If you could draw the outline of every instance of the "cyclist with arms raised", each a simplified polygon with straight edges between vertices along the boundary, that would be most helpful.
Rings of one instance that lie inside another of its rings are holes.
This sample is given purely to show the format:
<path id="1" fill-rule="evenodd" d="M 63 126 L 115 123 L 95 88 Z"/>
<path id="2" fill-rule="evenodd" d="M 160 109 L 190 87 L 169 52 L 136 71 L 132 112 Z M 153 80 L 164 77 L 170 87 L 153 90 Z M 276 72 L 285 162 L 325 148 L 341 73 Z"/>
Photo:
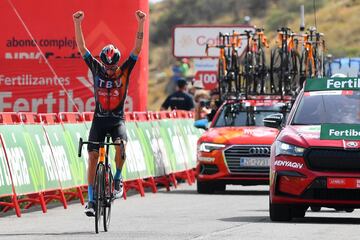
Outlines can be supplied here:
<path id="1" fill-rule="evenodd" d="M 135 46 L 128 59 L 120 66 L 118 64 L 121 56 L 120 52 L 114 45 L 110 44 L 104 47 L 100 53 L 100 61 L 94 58 L 86 47 L 81 27 L 81 23 L 84 18 L 84 14 L 81 10 L 73 14 L 73 18 L 75 26 L 75 37 L 79 51 L 87 65 L 92 72 L 94 81 L 94 92 L 96 104 L 93 120 L 89 135 L 89 141 L 104 142 L 106 134 L 110 134 L 112 138 L 113 142 L 119 143 L 123 140 L 124 148 L 116 145 L 115 163 L 116 161 L 116 172 L 114 176 L 114 180 L 115 188 L 114 192 L 117 199 L 123 195 L 123 186 L 121 174 L 122 168 L 125 161 L 125 147 L 127 139 L 126 130 L 124 120 L 124 105 L 127 94 L 130 74 L 135 64 L 142 47 L 143 39 L 143 31 L 146 14 L 139 10 L 135 12 L 138 23 L 138 27 L 136 37 Z M 89 158 L 89 162 L 87 175 L 88 179 L 88 202 L 85 208 L 85 212 L 87 216 L 94 216 L 93 186 L 98 156 L 98 150 L 99 146 L 91 144 L 88 145 Z"/>

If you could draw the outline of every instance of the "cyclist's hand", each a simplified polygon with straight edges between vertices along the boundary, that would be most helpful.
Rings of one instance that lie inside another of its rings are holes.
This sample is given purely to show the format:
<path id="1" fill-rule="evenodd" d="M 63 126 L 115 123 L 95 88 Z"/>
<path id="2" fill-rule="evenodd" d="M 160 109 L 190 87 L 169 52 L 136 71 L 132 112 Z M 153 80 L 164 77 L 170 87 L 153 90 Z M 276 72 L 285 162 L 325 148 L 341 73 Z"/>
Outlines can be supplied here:
<path id="1" fill-rule="evenodd" d="M 84 12 L 82 11 L 77 11 L 77 12 L 73 14 L 73 18 L 74 22 L 81 22 L 83 20 L 84 16 Z"/>
<path id="2" fill-rule="evenodd" d="M 140 10 L 137 10 L 136 13 L 136 18 L 138 22 L 144 22 L 146 18 L 146 14 Z"/>

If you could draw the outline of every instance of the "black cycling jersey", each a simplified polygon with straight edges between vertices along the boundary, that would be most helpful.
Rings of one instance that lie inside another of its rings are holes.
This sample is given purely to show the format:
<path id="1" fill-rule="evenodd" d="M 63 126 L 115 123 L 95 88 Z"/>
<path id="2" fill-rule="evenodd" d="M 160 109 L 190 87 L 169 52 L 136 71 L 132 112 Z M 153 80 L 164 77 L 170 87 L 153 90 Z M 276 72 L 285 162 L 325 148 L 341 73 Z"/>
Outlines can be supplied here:
<path id="1" fill-rule="evenodd" d="M 90 69 L 93 75 L 94 83 L 94 92 L 96 105 L 95 110 L 94 117 L 113 117 L 124 120 L 124 106 L 129 84 L 129 77 L 132 70 L 137 60 L 137 56 L 131 55 L 129 57 L 122 65 L 115 70 L 114 76 L 110 77 L 106 74 L 106 69 L 104 65 L 90 54 L 90 52 L 86 52 L 86 53 L 83 57 L 86 63 Z"/>

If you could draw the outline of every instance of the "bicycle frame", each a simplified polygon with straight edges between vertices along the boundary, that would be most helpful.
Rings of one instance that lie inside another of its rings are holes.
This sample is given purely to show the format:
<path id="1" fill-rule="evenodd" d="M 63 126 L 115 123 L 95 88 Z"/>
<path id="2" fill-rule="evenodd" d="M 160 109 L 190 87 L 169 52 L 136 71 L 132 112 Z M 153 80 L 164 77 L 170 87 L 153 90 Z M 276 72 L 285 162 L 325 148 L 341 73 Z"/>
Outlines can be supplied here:
<path id="1" fill-rule="evenodd" d="M 81 157 L 82 146 L 85 144 L 94 144 L 99 145 L 99 153 L 98 162 L 96 167 L 96 171 L 94 185 L 94 190 L 95 210 L 95 232 L 98 233 L 99 231 L 99 223 L 102 216 L 103 222 L 104 231 L 108 231 L 110 220 L 111 206 L 113 199 L 113 178 L 108 158 L 109 154 L 109 145 L 118 145 L 124 149 L 124 144 L 122 140 L 120 143 L 110 143 L 110 137 L 106 135 L 106 142 L 98 142 L 88 141 L 84 142 L 81 137 L 79 140 L 78 157 Z"/>

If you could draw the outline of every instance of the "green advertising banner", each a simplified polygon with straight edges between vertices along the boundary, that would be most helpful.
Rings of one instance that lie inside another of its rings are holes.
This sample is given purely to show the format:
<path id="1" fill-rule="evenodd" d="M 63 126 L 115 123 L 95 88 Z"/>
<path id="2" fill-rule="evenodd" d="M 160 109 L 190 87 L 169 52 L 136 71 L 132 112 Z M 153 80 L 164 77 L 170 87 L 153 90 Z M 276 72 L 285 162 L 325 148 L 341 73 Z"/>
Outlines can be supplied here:
<path id="1" fill-rule="evenodd" d="M 323 124 L 321 125 L 320 138 L 322 140 L 360 140 L 360 124 Z"/>
<path id="2" fill-rule="evenodd" d="M 187 146 L 186 152 L 188 156 L 188 161 L 189 165 L 192 169 L 196 167 L 197 152 L 197 141 L 199 137 L 198 137 L 196 132 L 195 131 L 195 127 L 193 127 L 193 123 L 194 123 L 193 119 L 178 119 L 177 121 L 182 135 Z"/>
<path id="3" fill-rule="evenodd" d="M 8 166 L 5 154 L 1 141 L 0 142 L 0 197 L 5 196 L 11 195 L 12 193 L 12 183 Z M 2 139 L 4 139 L 4 136 L 1 134 Z"/>
<path id="4" fill-rule="evenodd" d="M 62 125 L 43 125 L 44 128 L 47 134 L 50 144 L 54 158 L 55 166 L 57 171 L 57 175 L 60 181 L 63 188 L 71 188 L 80 185 L 83 181 L 81 177 L 77 176 L 78 172 L 78 168 L 79 160 L 77 156 L 77 152 L 70 148 L 67 142 L 69 138 L 65 133 L 64 129 Z"/>
<path id="5" fill-rule="evenodd" d="M 168 145 L 167 148 L 171 152 L 167 152 L 171 162 L 172 166 L 175 171 L 181 171 L 189 169 L 187 162 L 187 158 L 186 154 L 184 154 L 185 143 L 184 143 L 183 139 L 178 136 L 178 129 L 175 124 L 173 119 L 164 119 L 159 122 L 161 135 L 163 139 L 165 144 Z"/>
<path id="6" fill-rule="evenodd" d="M 54 158 L 52 152 L 52 150 L 49 144 L 44 130 L 42 125 L 24 125 L 25 130 L 24 134 L 26 141 L 26 145 L 29 152 L 31 156 L 31 161 L 33 166 L 36 172 L 32 173 L 35 177 L 33 179 L 34 183 L 37 185 L 39 190 L 52 190 L 61 188 L 60 186 L 59 177 L 57 173 L 57 166 Z"/>
<path id="7" fill-rule="evenodd" d="M 189 141 L 189 136 L 190 132 L 185 128 L 185 124 L 184 120 L 186 119 L 174 119 L 173 122 L 175 128 L 176 134 L 177 135 L 180 142 L 181 147 L 185 158 L 187 169 L 193 168 L 193 153 L 192 151 L 193 149 Z"/>
<path id="8" fill-rule="evenodd" d="M 136 122 L 142 141 L 144 143 L 143 145 L 147 147 L 146 158 L 149 163 L 148 166 L 149 166 L 151 170 L 152 176 L 157 177 L 166 175 L 170 171 L 166 171 L 162 152 L 159 144 L 158 139 L 159 138 L 156 132 L 157 130 L 152 126 L 151 122 L 143 121 L 139 121 L 141 122 Z"/>
<path id="9" fill-rule="evenodd" d="M 16 193 L 19 195 L 38 192 L 38 191 L 43 190 L 39 180 L 38 169 L 39 164 L 38 160 L 31 149 L 29 152 L 29 147 L 24 133 L 27 132 L 26 131 L 23 125 L 0 125 L 0 133 L 1 133 L 10 169 L 12 176 L 12 178 Z M 3 175 L 5 184 L 4 188 L 9 188 L 9 175 L 5 171 L 5 175 Z M 4 171 L 4 164 L 6 161 L 2 156 L 2 166 Z M 1 154 L 4 156 L 4 153 Z"/>
<path id="10" fill-rule="evenodd" d="M 137 128 L 135 122 L 126 122 L 126 125 L 128 141 L 126 151 L 125 171 L 123 171 L 124 180 L 132 180 L 141 178 L 145 178 L 151 176 L 145 157 L 146 151 L 142 145 L 140 139 Z"/>
<path id="11" fill-rule="evenodd" d="M 156 176 L 163 176 L 172 173 L 175 168 L 176 167 L 172 166 L 172 162 L 170 159 L 171 155 L 173 152 L 173 150 L 171 146 L 167 141 L 169 141 L 166 132 L 161 130 L 160 122 L 159 120 L 155 120 L 150 122 L 151 127 L 151 132 L 152 132 L 155 139 L 156 139 L 153 144 L 155 149 L 153 151 L 157 152 L 156 169 Z M 157 148 L 158 145 L 158 150 Z"/>
<path id="12" fill-rule="evenodd" d="M 311 78 L 306 80 L 304 91 L 319 91 L 340 90 L 360 90 L 360 78 L 353 77 L 349 78 L 319 78 L 311 79 Z"/>
<path id="13" fill-rule="evenodd" d="M 82 157 L 80 158 L 77 157 L 78 151 L 79 139 L 81 138 L 86 142 L 88 138 L 89 130 L 84 123 L 63 123 L 64 134 L 66 141 L 67 147 L 71 152 L 69 154 L 75 158 L 70 166 L 72 172 L 74 177 L 74 180 L 77 186 L 82 185 L 86 185 L 87 183 L 88 154 L 87 146 L 83 144 L 82 151 Z"/>

